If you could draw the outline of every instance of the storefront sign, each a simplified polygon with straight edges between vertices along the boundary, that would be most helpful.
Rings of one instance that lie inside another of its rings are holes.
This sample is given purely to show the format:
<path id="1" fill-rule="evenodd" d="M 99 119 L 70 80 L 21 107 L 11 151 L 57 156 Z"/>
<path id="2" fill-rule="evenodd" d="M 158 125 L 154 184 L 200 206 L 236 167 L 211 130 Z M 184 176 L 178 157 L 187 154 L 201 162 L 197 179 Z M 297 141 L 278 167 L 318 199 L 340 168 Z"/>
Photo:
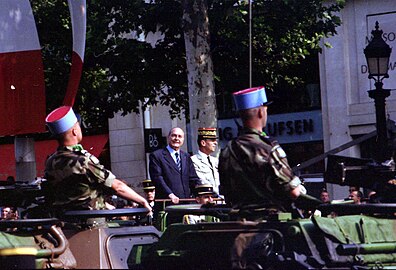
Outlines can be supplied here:
<path id="1" fill-rule="evenodd" d="M 320 110 L 315 111 L 292 113 L 272 115 L 268 117 L 267 125 L 265 130 L 268 135 L 277 139 L 281 144 L 302 142 L 317 141 L 323 140 L 322 114 Z M 223 148 L 228 141 L 237 136 L 242 128 L 242 124 L 240 119 L 224 119 L 218 120 L 220 148 Z"/>
<path id="2" fill-rule="evenodd" d="M 146 153 L 150 153 L 154 151 L 163 147 L 162 138 L 162 132 L 161 128 L 152 128 L 150 129 L 146 129 L 144 130 L 145 150 Z"/>

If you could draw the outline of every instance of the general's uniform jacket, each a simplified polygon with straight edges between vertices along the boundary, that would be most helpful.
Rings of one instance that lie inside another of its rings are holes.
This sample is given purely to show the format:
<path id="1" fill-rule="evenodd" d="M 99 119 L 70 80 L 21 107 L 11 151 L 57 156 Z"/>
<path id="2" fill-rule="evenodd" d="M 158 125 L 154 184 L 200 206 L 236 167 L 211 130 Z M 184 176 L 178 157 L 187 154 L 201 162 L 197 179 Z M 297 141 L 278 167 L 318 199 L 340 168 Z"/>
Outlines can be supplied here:
<path id="1" fill-rule="evenodd" d="M 213 189 L 216 194 L 219 194 L 219 184 L 220 186 L 218 167 L 218 160 L 216 157 L 210 156 L 210 160 L 212 164 L 212 166 L 210 166 L 210 165 L 207 158 L 208 156 L 200 151 L 195 155 L 193 157 L 192 155 L 191 159 L 194 165 L 196 173 L 201 180 L 203 185 L 204 184 L 209 184 L 213 186 Z"/>

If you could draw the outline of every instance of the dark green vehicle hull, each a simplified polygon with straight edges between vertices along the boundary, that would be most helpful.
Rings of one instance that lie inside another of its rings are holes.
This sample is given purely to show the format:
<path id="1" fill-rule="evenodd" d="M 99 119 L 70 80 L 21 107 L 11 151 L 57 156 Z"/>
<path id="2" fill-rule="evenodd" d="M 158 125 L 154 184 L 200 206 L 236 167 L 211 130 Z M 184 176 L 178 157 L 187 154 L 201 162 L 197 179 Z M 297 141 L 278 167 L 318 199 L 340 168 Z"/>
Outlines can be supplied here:
<path id="1" fill-rule="evenodd" d="M 150 248 L 144 260 L 144 269 L 396 269 L 396 220 L 385 218 L 377 218 L 360 215 L 351 215 L 332 218 L 314 217 L 310 219 L 305 219 L 282 221 L 204 223 L 191 225 L 173 224 L 167 229 L 159 241 Z"/>

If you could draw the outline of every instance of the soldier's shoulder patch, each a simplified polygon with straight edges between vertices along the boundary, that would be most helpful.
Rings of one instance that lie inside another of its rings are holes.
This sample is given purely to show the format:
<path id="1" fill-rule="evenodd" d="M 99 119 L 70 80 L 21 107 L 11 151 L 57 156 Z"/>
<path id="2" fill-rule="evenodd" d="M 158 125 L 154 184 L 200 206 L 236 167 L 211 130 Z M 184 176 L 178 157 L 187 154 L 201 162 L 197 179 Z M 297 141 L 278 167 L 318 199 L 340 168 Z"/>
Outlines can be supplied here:
<path id="1" fill-rule="evenodd" d="M 286 158 L 287 155 L 286 154 L 284 150 L 279 146 L 277 147 L 276 147 L 275 151 L 276 151 L 278 156 L 281 158 Z"/>
<path id="2" fill-rule="evenodd" d="M 95 164 L 100 164 L 100 161 L 97 159 L 99 158 L 97 158 L 93 155 L 91 154 L 90 158 L 91 162 L 93 162 Z"/>
<path id="3" fill-rule="evenodd" d="M 79 152 L 85 156 L 85 157 L 89 158 L 90 161 L 95 164 L 100 164 L 100 161 L 93 155 L 87 151 L 86 150 L 82 150 Z"/>

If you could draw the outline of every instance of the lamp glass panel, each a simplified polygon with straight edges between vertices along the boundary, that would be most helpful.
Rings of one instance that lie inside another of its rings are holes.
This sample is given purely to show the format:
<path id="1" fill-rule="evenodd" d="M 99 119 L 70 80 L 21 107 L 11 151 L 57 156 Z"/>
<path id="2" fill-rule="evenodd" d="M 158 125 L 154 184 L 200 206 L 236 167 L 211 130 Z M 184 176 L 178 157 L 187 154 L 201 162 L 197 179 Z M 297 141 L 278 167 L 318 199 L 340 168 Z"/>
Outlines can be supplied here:
<path id="1" fill-rule="evenodd" d="M 388 71 L 388 67 L 389 59 L 388 57 L 381 57 L 379 58 L 367 58 L 369 73 L 370 74 L 374 76 L 381 76 L 386 75 Z"/>

